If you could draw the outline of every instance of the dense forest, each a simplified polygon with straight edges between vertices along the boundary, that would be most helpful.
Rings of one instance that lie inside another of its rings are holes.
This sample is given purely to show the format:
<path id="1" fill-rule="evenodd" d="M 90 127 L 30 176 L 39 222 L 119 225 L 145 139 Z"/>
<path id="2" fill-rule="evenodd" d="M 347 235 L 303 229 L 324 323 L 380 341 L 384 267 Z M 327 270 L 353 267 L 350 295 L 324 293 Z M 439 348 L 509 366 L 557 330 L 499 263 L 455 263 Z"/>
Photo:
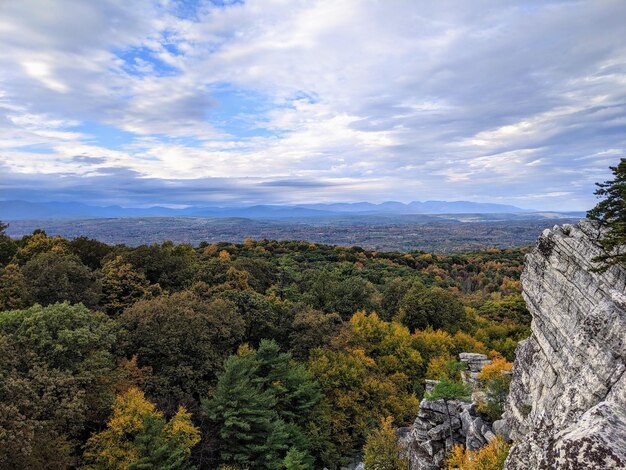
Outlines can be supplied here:
<path id="1" fill-rule="evenodd" d="M 449 255 L 371 251 L 297 241 L 246 240 L 243 244 L 219 243 L 114 246 L 83 237 L 70 240 L 36 231 L 17 240 L 6 236 L 1 225 L 0 246 L 0 468 L 181 469 L 194 468 L 333 469 L 375 444 L 394 425 L 403 426 L 415 419 L 426 379 L 456 380 L 458 352 L 482 352 L 503 363 L 513 360 L 516 343 L 528 335 L 530 319 L 519 290 L 525 250 L 486 250 Z M 494 390 L 482 411 L 493 420 L 501 413 L 502 391 Z"/>

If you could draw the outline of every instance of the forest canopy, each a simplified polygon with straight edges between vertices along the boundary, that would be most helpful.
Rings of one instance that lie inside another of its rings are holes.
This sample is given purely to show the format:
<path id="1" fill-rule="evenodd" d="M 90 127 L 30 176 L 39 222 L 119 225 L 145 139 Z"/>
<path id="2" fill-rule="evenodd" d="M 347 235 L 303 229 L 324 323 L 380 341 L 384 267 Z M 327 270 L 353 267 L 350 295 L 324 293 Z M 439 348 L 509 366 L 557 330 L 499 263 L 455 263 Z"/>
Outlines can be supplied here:
<path id="1" fill-rule="evenodd" d="M 0 234 L 0 432 L 4 440 L 0 450 L 0 468 L 253 468 L 276 469 L 337 468 L 363 451 L 373 460 L 373 449 L 383 448 L 391 425 L 406 426 L 416 415 L 426 379 L 452 377 L 450 366 L 460 352 L 477 352 L 513 360 L 516 343 L 528 335 L 530 319 L 519 291 L 524 250 L 485 250 L 445 256 L 419 252 L 380 252 L 294 241 L 246 240 L 243 244 L 203 243 L 197 246 L 167 242 L 136 247 L 112 246 L 83 237 L 70 240 L 37 231 L 18 240 Z M 492 415 L 502 412 L 496 405 L 486 411 Z"/>

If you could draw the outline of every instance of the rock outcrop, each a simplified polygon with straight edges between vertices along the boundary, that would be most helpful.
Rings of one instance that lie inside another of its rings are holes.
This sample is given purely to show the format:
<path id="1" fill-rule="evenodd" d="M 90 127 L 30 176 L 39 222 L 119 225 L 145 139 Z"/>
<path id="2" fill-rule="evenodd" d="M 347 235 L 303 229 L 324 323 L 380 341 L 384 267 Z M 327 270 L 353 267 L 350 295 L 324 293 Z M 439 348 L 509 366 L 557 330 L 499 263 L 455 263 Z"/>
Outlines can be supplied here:
<path id="1" fill-rule="evenodd" d="M 477 412 L 474 404 L 455 400 L 448 401 L 447 405 L 443 400 L 423 400 L 420 405 L 420 411 L 412 426 L 407 428 L 399 428 L 398 433 L 399 441 L 405 450 L 409 470 L 436 470 L 442 468 L 447 453 L 455 444 L 460 444 L 472 450 L 478 449 L 495 437 L 490 424 L 482 419 Z M 468 364 L 468 370 L 463 372 L 463 380 L 474 387 L 480 385 L 477 376 L 485 365 L 491 363 L 486 355 L 473 353 L 460 353 L 460 359 Z M 437 381 L 427 381 L 426 388 L 429 392 Z"/>
<path id="2" fill-rule="evenodd" d="M 446 411 L 446 403 L 442 400 L 425 400 L 421 402 L 419 414 L 411 428 L 400 428 L 398 434 L 401 445 L 406 449 L 406 456 L 409 470 L 436 470 L 442 468 L 447 452 L 453 445 L 461 444 L 473 450 L 480 448 L 494 437 L 491 426 L 478 415 L 473 404 L 457 401 L 448 401 Z"/>
<path id="3" fill-rule="evenodd" d="M 463 381 L 469 384 L 474 388 L 478 387 L 480 383 L 478 375 L 482 370 L 484 366 L 492 363 L 492 362 L 487 355 L 478 353 L 470 353 L 464 352 L 459 354 L 459 359 L 467 365 L 467 370 L 462 372 Z"/>
<path id="4" fill-rule="evenodd" d="M 532 335 L 518 346 L 505 416 L 514 443 L 505 466 L 507 470 L 548 469 L 595 469 L 626 468 L 626 269 L 614 266 L 602 274 L 593 272 L 592 258 L 601 253 L 596 241 L 600 234 L 596 226 L 585 220 L 576 226 L 566 225 L 544 231 L 535 249 L 527 256 L 522 276 L 523 294 L 532 317 Z"/>

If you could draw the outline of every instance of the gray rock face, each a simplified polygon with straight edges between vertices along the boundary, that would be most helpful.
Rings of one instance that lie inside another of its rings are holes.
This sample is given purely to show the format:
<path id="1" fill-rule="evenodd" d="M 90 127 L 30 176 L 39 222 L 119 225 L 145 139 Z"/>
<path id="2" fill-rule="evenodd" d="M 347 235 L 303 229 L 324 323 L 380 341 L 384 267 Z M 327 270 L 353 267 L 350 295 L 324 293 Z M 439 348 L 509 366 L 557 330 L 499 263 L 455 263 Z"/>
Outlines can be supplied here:
<path id="1" fill-rule="evenodd" d="M 461 444 L 473 450 L 480 448 L 488 442 L 494 435 L 489 424 L 483 421 L 477 414 L 473 404 L 459 401 L 449 401 L 446 408 L 446 403 L 442 400 L 423 400 L 420 406 L 420 411 L 412 427 L 399 430 L 398 437 L 401 444 L 406 451 L 406 455 L 409 465 L 409 470 L 433 470 L 442 468 L 447 452 L 454 444 Z"/>
<path id="2" fill-rule="evenodd" d="M 437 470 L 443 467 L 447 452 L 456 444 L 461 444 L 473 451 L 483 446 L 495 436 L 490 424 L 484 421 L 477 413 L 474 404 L 458 401 L 448 401 L 447 406 L 443 400 L 423 400 L 420 405 L 420 410 L 412 427 L 397 429 L 398 439 L 405 452 L 409 470 Z M 468 364 L 468 369 L 464 372 L 463 381 L 475 387 L 479 384 L 477 376 L 484 366 L 491 363 L 486 355 L 475 353 L 460 353 L 459 359 Z M 426 380 L 426 389 L 429 393 L 439 381 L 433 380 Z M 477 393 L 475 389 L 473 396 Z"/>
<path id="3" fill-rule="evenodd" d="M 478 353 L 470 353 L 464 352 L 459 354 L 460 361 L 467 364 L 467 370 L 462 372 L 462 377 L 464 382 L 469 384 L 473 387 L 478 387 L 481 383 L 478 379 L 478 373 L 482 370 L 484 366 L 492 363 L 492 362 L 487 355 Z"/>
<path id="4" fill-rule="evenodd" d="M 626 270 L 616 266 L 601 274 L 590 272 L 595 264 L 590 260 L 601 252 L 595 241 L 600 233 L 593 224 L 586 220 L 577 226 L 567 225 L 544 231 L 535 249 L 527 257 L 522 278 L 523 294 L 532 317 L 532 335 L 518 346 L 512 381 L 505 414 L 511 437 L 515 443 L 504 467 L 509 470 L 534 469 L 595 469 L 626 468 Z"/>
<path id="5" fill-rule="evenodd" d="M 501 436 L 508 442 L 510 442 L 510 427 L 505 419 L 496 420 L 492 425 L 493 430 L 494 434 Z"/>

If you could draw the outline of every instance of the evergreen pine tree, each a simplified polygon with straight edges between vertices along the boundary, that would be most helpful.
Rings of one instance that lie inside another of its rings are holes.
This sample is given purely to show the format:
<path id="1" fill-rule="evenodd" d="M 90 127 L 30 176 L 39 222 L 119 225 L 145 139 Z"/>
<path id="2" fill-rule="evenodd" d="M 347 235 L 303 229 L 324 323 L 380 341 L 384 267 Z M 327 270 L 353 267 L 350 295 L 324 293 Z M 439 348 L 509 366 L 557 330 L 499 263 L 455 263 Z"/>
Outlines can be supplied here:
<path id="1" fill-rule="evenodd" d="M 202 405 L 208 418 L 219 426 L 220 457 L 223 462 L 245 467 L 252 464 L 269 450 L 266 446 L 267 437 L 271 434 L 277 415 L 274 409 L 276 399 L 270 390 L 263 391 L 255 379 L 256 366 L 254 356 L 249 353 L 245 355 L 232 356 L 225 362 L 225 369 L 219 380 L 212 398 Z"/>
<path id="2" fill-rule="evenodd" d="M 281 353 L 276 342 L 264 340 L 256 351 L 241 347 L 239 354 L 228 359 L 212 397 L 203 403 L 204 414 L 218 426 L 220 462 L 243 467 L 271 469 L 282 469 L 287 452 L 293 448 L 304 454 L 304 463 L 313 462 L 307 450 L 310 446 L 304 429 L 313 409 L 322 397 L 316 382 L 304 367 L 293 362 L 290 354 Z"/>
<path id="3" fill-rule="evenodd" d="M 595 270 L 601 272 L 605 271 L 612 265 L 626 265 L 626 252 L 623 248 L 626 243 L 626 158 L 622 158 L 616 167 L 610 167 L 615 179 L 601 183 L 597 183 L 598 188 L 594 193 L 599 197 L 605 198 L 586 214 L 588 218 L 598 222 L 605 231 L 598 241 L 604 253 L 593 260 L 602 264 Z"/>

